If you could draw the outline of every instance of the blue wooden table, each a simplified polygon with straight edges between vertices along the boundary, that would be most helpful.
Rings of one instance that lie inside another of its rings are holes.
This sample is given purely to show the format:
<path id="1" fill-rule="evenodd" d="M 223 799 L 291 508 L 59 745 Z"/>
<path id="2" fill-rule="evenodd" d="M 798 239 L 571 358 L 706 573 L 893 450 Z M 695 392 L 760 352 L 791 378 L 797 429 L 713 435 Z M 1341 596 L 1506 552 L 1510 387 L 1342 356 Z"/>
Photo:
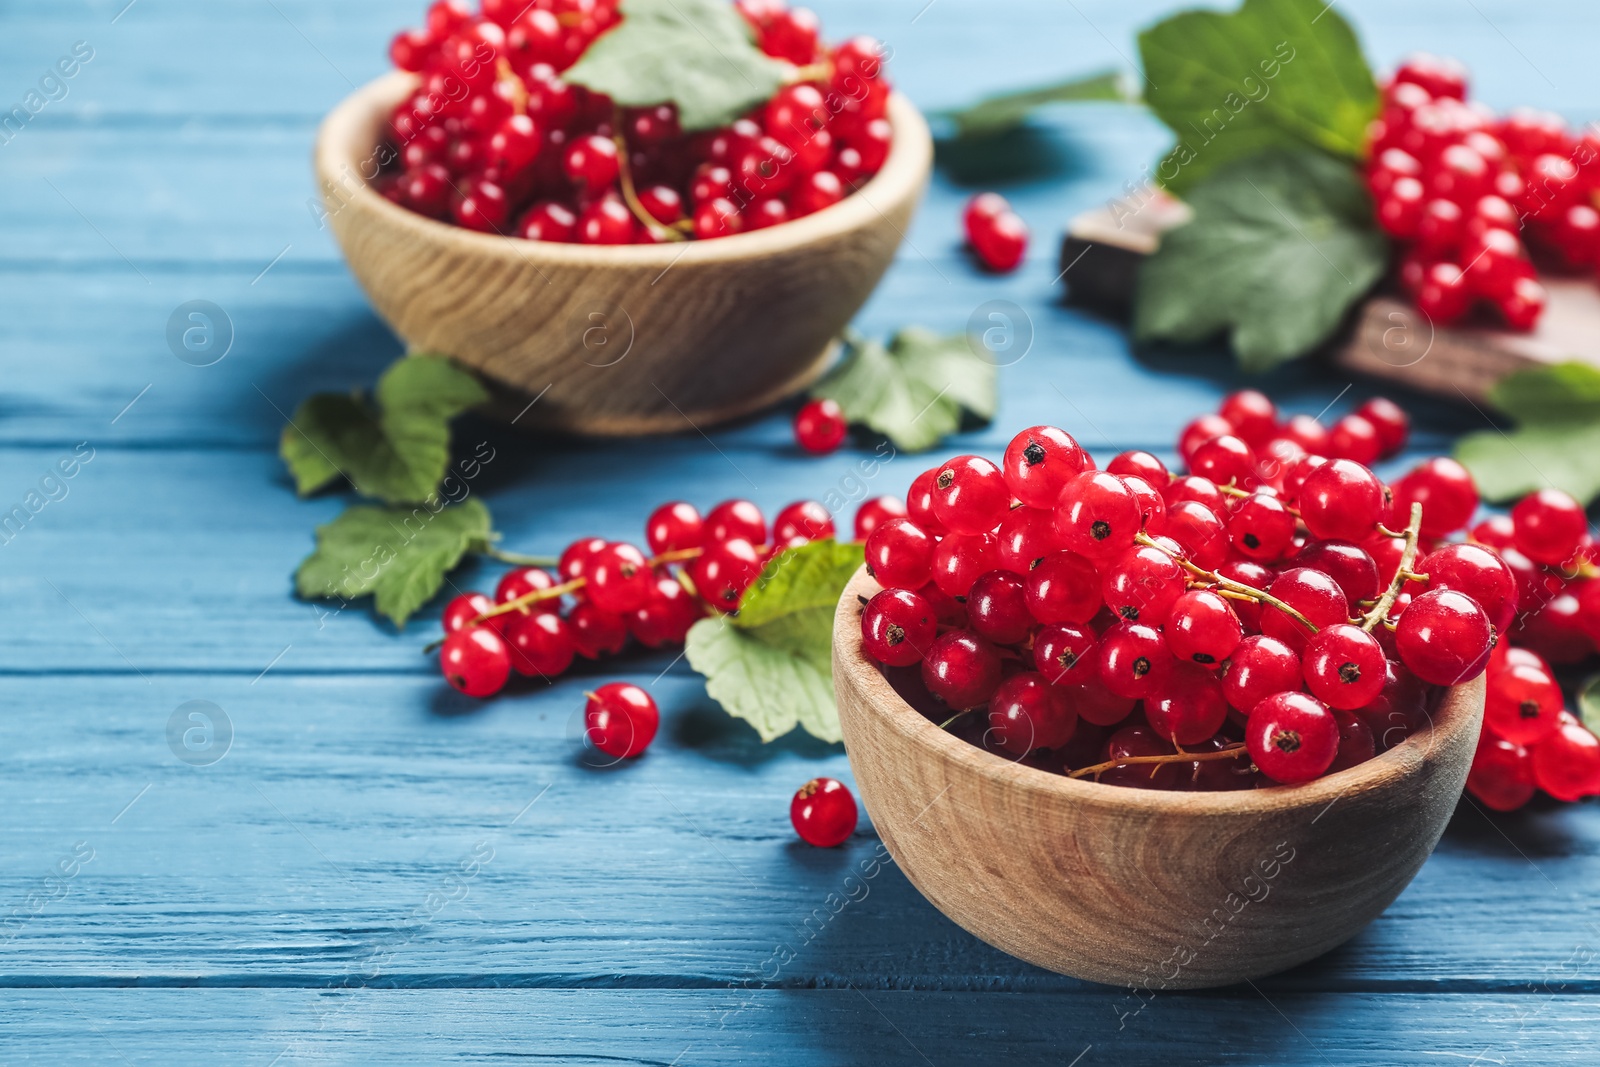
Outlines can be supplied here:
<path id="1" fill-rule="evenodd" d="M 311 391 L 366 385 L 397 352 L 310 210 L 309 145 L 320 114 L 383 67 L 387 35 L 420 15 L 418 0 L 55 0 L 0 4 L 0 104 L 12 108 L 79 42 L 93 54 L 29 123 L 0 137 L 0 512 L 38 492 L 39 510 L 0 547 L 0 1063 L 186 1064 L 415 1063 L 1172 1064 L 1594 1063 L 1600 1027 L 1600 818 L 1589 804 L 1491 818 L 1464 802 L 1436 854 L 1387 915 L 1328 957 L 1253 986 L 1144 1000 L 1040 971 L 985 946 L 937 914 L 882 855 L 869 825 L 837 851 L 799 845 L 786 820 L 790 793 L 819 772 L 850 779 L 843 750 L 792 738 L 765 746 L 708 700 L 699 679 L 669 656 L 636 655 L 480 706 L 454 697 L 421 654 L 438 607 L 400 635 L 355 609 L 333 615 L 291 597 L 289 574 L 341 500 L 296 501 L 274 450 L 283 414 Z M 1179 425 L 1235 384 L 1217 353 L 1132 354 L 1118 325 L 1060 306 L 1052 236 L 1070 215 L 1116 195 L 1162 147 L 1163 133 L 1141 113 L 1099 105 L 1059 116 L 1015 149 L 1030 169 L 1003 185 L 1038 237 L 1023 270 L 1005 279 L 977 275 L 958 251 L 958 209 L 974 164 L 941 174 L 895 266 L 857 324 L 877 334 L 910 322 L 956 331 L 983 301 L 1010 300 L 1026 310 L 1036 338 L 1026 359 L 1002 370 L 999 422 L 951 446 L 998 454 L 1011 427 L 1059 422 L 1103 455 L 1131 446 L 1167 451 Z M 511 547 L 549 552 L 581 533 L 637 539 L 648 501 L 749 495 L 766 508 L 851 485 L 859 454 L 801 458 L 781 412 L 711 434 L 597 445 L 523 438 L 491 424 L 468 424 L 502 450 L 481 486 Z M 891 43 L 895 80 L 927 109 L 1076 71 L 1131 65 L 1133 33 L 1166 5 L 1105 0 L 818 0 L 829 33 L 870 32 Z M 1339 7 L 1360 26 L 1376 65 L 1422 46 L 1465 58 L 1491 105 L 1546 105 L 1580 121 L 1600 114 L 1593 50 L 1600 15 L 1576 2 L 1364 0 Z M 643 760 L 605 771 L 586 766 L 578 740 L 582 688 L 612 677 L 650 684 L 664 711 L 663 735 Z M 203 368 L 175 359 L 166 334 L 175 307 L 200 298 L 223 308 L 235 334 L 226 358 Z M 201 767 L 175 757 L 168 723 L 192 699 L 224 708 L 233 734 L 225 758 Z M 1345 410 L 1371 390 L 1325 369 L 1295 368 L 1267 382 L 1290 410 Z M 1481 417 L 1419 400 L 1418 449 L 1438 449 Z M 903 491 L 919 461 L 894 460 L 869 492 Z M 49 477 L 75 451 L 82 462 L 70 480 Z M 459 581 L 493 585 L 488 566 Z"/>

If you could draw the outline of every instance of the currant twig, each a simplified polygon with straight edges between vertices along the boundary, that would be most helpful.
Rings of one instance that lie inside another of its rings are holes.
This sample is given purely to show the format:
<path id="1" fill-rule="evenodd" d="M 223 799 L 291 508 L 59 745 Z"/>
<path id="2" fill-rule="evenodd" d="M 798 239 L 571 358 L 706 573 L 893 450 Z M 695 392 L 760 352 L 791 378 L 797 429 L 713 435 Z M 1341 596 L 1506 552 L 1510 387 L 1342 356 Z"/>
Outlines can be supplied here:
<path id="1" fill-rule="evenodd" d="M 1235 594 L 1231 599 L 1246 599 L 1278 609 L 1297 621 L 1313 634 L 1318 633 L 1318 627 L 1299 611 L 1275 596 L 1246 584 L 1205 569 L 1180 556 L 1172 556 L 1174 560 L 1192 575 L 1215 587 L 1218 594 L 1227 597 L 1230 593 Z M 1141 531 L 1135 538 L 1138 543 L 1166 551 L 1161 544 Z"/>
<path id="2" fill-rule="evenodd" d="M 1394 576 L 1389 586 L 1363 618 L 1360 628 L 1370 633 L 1381 623 L 1385 623 L 1389 612 L 1406 583 L 1419 577 L 1412 572 L 1411 567 L 1417 557 L 1422 516 L 1422 504 L 1413 501 L 1408 525 L 1403 534 L 1386 536 L 1403 536 L 1406 542 Z"/>
<path id="3" fill-rule="evenodd" d="M 1127 757 L 1111 760 L 1070 772 L 1067 776 L 1071 778 L 1081 778 L 1100 774 L 1117 767 L 1134 765 L 1208 761 L 1235 758 L 1248 752 L 1244 743 L 1236 743 L 1219 750 L 1199 753 L 1186 752 Z"/>
<path id="4" fill-rule="evenodd" d="M 663 224 L 648 212 L 638 198 L 632 176 L 628 145 L 622 132 L 624 128 L 622 111 L 619 107 L 614 114 L 614 130 L 613 137 L 618 153 L 618 174 L 620 188 L 624 202 L 631 212 L 656 240 L 664 242 L 676 242 L 688 239 L 682 232 Z"/>
<path id="5" fill-rule="evenodd" d="M 829 61 L 821 61 L 813 63 L 794 67 L 793 71 L 785 80 L 785 85 L 790 85 L 808 82 L 825 82 L 831 79 L 833 71 L 833 64 Z"/>
<path id="6" fill-rule="evenodd" d="M 493 545 L 489 545 L 480 553 L 498 561 L 518 566 L 539 567 L 548 568 L 556 566 L 559 562 L 556 557 L 546 556 L 527 555 L 503 550 Z"/>

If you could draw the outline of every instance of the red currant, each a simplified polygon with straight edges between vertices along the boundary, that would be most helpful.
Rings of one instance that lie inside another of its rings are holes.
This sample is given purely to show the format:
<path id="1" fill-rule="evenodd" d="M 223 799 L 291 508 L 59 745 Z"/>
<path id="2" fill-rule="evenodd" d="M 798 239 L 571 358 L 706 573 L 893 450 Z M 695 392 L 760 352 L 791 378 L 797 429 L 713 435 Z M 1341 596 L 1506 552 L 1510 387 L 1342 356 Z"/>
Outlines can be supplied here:
<path id="1" fill-rule="evenodd" d="M 1485 709 L 1485 724 L 1499 736 L 1517 744 L 1528 745 L 1538 742 L 1556 730 L 1563 707 L 1562 693 L 1555 680 L 1542 665 L 1510 664 L 1501 669 L 1489 671 Z"/>
<path id="2" fill-rule="evenodd" d="M 1028 608 L 1025 583 L 1022 577 L 1008 570 L 995 570 L 981 575 L 972 585 L 966 597 L 970 627 L 982 636 L 1000 645 L 1013 645 L 1024 641 L 1036 624 Z"/>
<path id="3" fill-rule="evenodd" d="M 848 428 L 842 408 L 835 400 L 825 398 L 810 401 L 799 410 L 794 421 L 794 432 L 797 443 L 807 452 L 820 455 L 830 453 L 838 449 L 846 437 Z"/>
<path id="4" fill-rule="evenodd" d="M 1568 494 L 1560 489 L 1540 489 L 1524 498 L 1511 511 L 1514 528 L 1514 542 L 1517 549 L 1535 562 L 1558 567 L 1572 558 L 1587 533 L 1587 521 L 1583 508 Z"/>
<path id="5" fill-rule="evenodd" d="M 1005 751 L 1020 756 L 1039 748 L 1055 749 L 1069 741 L 1077 725 L 1077 718 L 1063 691 L 1050 684 L 1037 672 L 1023 672 L 1011 676 L 1000 683 L 989 704 L 987 737 Z"/>
<path id="6" fill-rule="evenodd" d="M 698 601 L 688 593 L 676 579 L 668 577 L 657 577 L 652 597 L 627 617 L 628 631 L 643 645 L 654 648 L 683 643 L 691 626 L 702 616 Z"/>
<path id="7" fill-rule="evenodd" d="M 1371 634 L 1353 625 L 1339 623 L 1322 629 L 1307 641 L 1302 664 L 1307 687 L 1313 695 L 1334 709 L 1351 710 L 1365 707 L 1378 697 L 1386 678 L 1386 660 L 1382 646 Z"/>
<path id="8" fill-rule="evenodd" d="M 702 598 L 722 611 L 731 611 L 737 608 L 746 590 L 760 577 L 765 565 L 765 556 L 750 542 L 737 537 L 723 542 L 709 544 L 703 554 L 689 565 L 688 575 Z"/>
<path id="9" fill-rule="evenodd" d="M 1339 745 L 1339 723 L 1321 702 L 1303 693 L 1287 692 L 1274 695 L 1261 702 L 1250 714 L 1245 733 L 1246 747 L 1261 772 L 1278 783 L 1291 784 L 1313 780 L 1326 772 L 1337 754 Z"/>
<path id="10" fill-rule="evenodd" d="M 1297 566 L 1275 577 L 1267 589 L 1271 594 L 1297 611 L 1317 629 L 1348 621 L 1349 606 L 1344 592 L 1332 578 L 1321 571 Z M 1305 648 L 1311 635 L 1304 623 L 1272 605 L 1263 605 L 1261 624 L 1263 632 L 1280 640 L 1298 652 Z"/>
<path id="11" fill-rule="evenodd" d="M 1090 559 L 1103 561 L 1114 558 L 1127 549 L 1140 529 L 1141 517 L 1136 498 L 1120 478 L 1103 471 L 1087 470 L 1074 476 L 1065 484 L 1056 507 L 1056 530 L 1059 540 L 1068 548 Z"/>
<path id="12" fill-rule="evenodd" d="M 445 640 L 440 653 L 441 670 L 452 687 L 469 696 L 482 698 L 496 694 L 505 684 L 511 671 L 511 655 L 506 643 L 497 632 L 490 628 L 481 626 L 452 632 Z"/>
<path id="13" fill-rule="evenodd" d="M 858 542 L 864 542 L 877 527 L 889 519 L 905 517 L 907 513 L 906 505 L 900 498 L 890 495 L 885 495 L 869 499 L 862 503 L 856 514 L 854 522 L 854 539 Z"/>
<path id="14" fill-rule="evenodd" d="M 1177 662 L 1157 680 L 1145 702 L 1146 715 L 1152 729 L 1162 737 L 1180 746 L 1196 745 L 1215 735 L 1227 717 L 1228 706 L 1216 675 L 1203 667 Z"/>
<path id="15" fill-rule="evenodd" d="M 1314 537 L 1360 542 L 1370 535 L 1383 516 L 1386 500 L 1384 485 L 1372 471 L 1361 464 L 1347 459 L 1333 459 L 1311 471 L 1300 488 L 1298 502 L 1302 519 Z"/>
<path id="16" fill-rule="evenodd" d="M 606 611 L 591 602 L 584 601 L 577 604 L 569 614 L 567 620 L 575 648 L 578 654 L 588 659 L 597 659 L 601 656 L 620 652 L 625 645 L 628 634 L 627 622 L 624 616 Z"/>
<path id="17" fill-rule="evenodd" d="M 998 547 L 992 535 L 986 534 L 965 535 L 952 533 L 943 538 L 933 550 L 933 579 L 942 591 L 953 597 L 965 596 L 979 576 L 999 567 Z"/>
<path id="18" fill-rule="evenodd" d="M 786 506 L 776 515 L 773 525 L 773 539 L 775 546 L 790 547 L 813 541 L 833 538 L 836 532 L 832 515 L 821 502 L 807 500 L 796 502 Z"/>
<path id="19" fill-rule="evenodd" d="M 767 526 L 764 516 L 758 507 L 748 500 L 732 499 L 718 504 L 706 515 L 703 527 L 705 544 L 710 545 L 737 539 L 748 541 L 753 545 L 764 545 L 767 540 Z"/>
<path id="20" fill-rule="evenodd" d="M 937 637 L 937 620 L 932 608 L 922 596 L 903 589 L 887 589 L 875 594 L 862 611 L 863 648 L 870 657 L 888 666 L 908 666 L 920 662 Z"/>
<path id="21" fill-rule="evenodd" d="M 701 546 L 703 522 L 699 512 L 690 504 L 679 501 L 663 504 L 652 513 L 646 523 L 647 544 L 653 554 L 661 554 L 695 548 Z"/>
<path id="22" fill-rule="evenodd" d="M 1049 508 L 1055 505 L 1067 481 L 1093 466 L 1093 461 L 1071 435 L 1052 426 L 1037 426 L 1025 430 L 1013 437 L 1006 450 L 1002 465 L 1004 482 L 1011 496 L 1033 508 Z"/>
<path id="23" fill-rule="evenodd" d="M 1475 797 L 1494 811 L 1511 811 L 1521 807 L 1531 799 L 1535 790 L 1531 756 L 1523 746 L 1485 734 L 1481 739 L 1467 779 L 1466 788 Z"/>
<path id="24" fill-rule="evenodd" d="M 1468 524 L 1479 503 L 1479 496 L 1470 473 L 1459 462 L 1447 457 L 1435 457 L 1424 462 L 1393 485 L 1393 511 L 1402 523 L 1408 522 L 1412 503 L 1423 504 L 1421 533 L 1425 538 L 1438 539 L 1463 528 Z"/>
<path id="25" fill-rule="evenodd" d="M 576 654 L 576 646 L 570 626 L 565 619 L 555 613 L 536 613 L 527 616 L 513 615 L 505 630 L 505 639 L 510 649 L 509 662 L 520 674 L 551 679 L 565 672 L 570 666 Z"/>
<path id="26" fill-rule="evenodd" d="M 1010 497 L 1006 481 L 998 467 L 982 457 L 967 455 L 956 457 L 939 467 L 935 474 L 932 493 L 932 505 L 935 514 L 945 528 L 956 534 L 984 534 L 994 530 L 1007 510 Z"/>
<path id="27" fill-rule="evenodd" d="M 1145 545 L 1134 545 L 1104 572 L 1102 580 L 1102 596 L 1106 606 L 1123 619 L 1138 621 L 1157 628 L 1166 624 L 1174 604 L 1183 594 L 1187 584 L 1187 573 L 1172 555 L 1158 548 Z"/>
<path id="28" fill-rule="evenodd" d="M 791 822 L 802 840 L 813 846 L 829 848 L 842 844 L 855 830 L 858 819 L 857 805 L 851 793 L 842 783 L 830 778 L 817 778 L 808 782 L 797 791 L 791 803 Z"/>
<path id="29" fill-rule="evenodd" d="M 1242 624 L 1227 600 L 1211 590 L 1192 590 L 1177 598 L 1165 625 L 1165 637 L 1170 650 L 1177 659 L 1211 670 L 1217 669 L 1237 648 L 1244 636 Z"/>
<path id="30" fill-rule="evenodd" d="M 603 611 L 617 615 L 633 611 L 643 605 L 654 592 L 654 577 L 647 559 L 637 547 L 630 544 L 614 542 L 590 556 L 586 569 L 587 585 L 585 591 L 589 600 Z"/>
<path id="31" fill-rule="evenodd" d="M 589 694 L 585 707 L 586 738 L 600 751 L 617 758 L 633 758 L 643 754 L 658 732 L 660 716 L 656 702 L 644 689 L 632 684 L 612 682 L 601 686 Z"/>
<path id="32" fill-rule="evenodd" d="M 1131 699 L 1146 699 L 1171 671 L 1175 663 L 1159 631 L 1152 627 L 1140 623 L 1124 620 L 1103 633 L 1098 649 L 1101 682 L 1114 694 Z"/>
<path id="33" fill-rule="evenodd" d="M 1281 692 L 1299 691 L 1302 684 L 1302 665 L 1296 652 L 1281 640 L 1264 635 L 1251 635 L 1242 640 L 1224 665 L 1221 676 L 1224 696 L 1235 710 L 1247 715 L 1266 698 Z"/>
<path id="34" fill-rule="evenodd" d="M 1469 596 L 1481 606 L 1498 632 L 1510 626 L 1516 615 L 1518 604 L 1518 590 L 1515 576 L 1502 558 L 1490 549 L 1469 543 L 1448 544 L 1423 557 L 1416 567 L 1417 571 L 1428 576 L 1428 589 L 1451 589 Z"/>
<path id="35" fill-rule="evenodd" d="M 1093 630 L 1085 625 L 1073 623 L 1060 623 L 1042 626 L 1034 635 L 1033 656 L 1037 668 L 1052 685 L 1083 685 L 1098 681 L 1098 662 L 1092 655 L 1098 640 Z"/>
<path id="36" fill-rule="evenodd" d="M 469 592 L 457 596 L 448 603 L 442 615 L 441 624 L 447 635 L 468 628 L 477 617 L 493 609 L 496 604 L 489 597 L 480 592 Z M 496 616 L 483 623 L 493 629 L 499 630 L 506 620 L 506 616 Z"/>
<path id="37" fill-rule="evenodd" d="M 1554 733 L 1532 748 L 1532 772 L 1537 785 L 1556 799 L 1571 802 L 1600 791 L 1600 740 L 1569 716 Z"/>
<path id="38" fill-rule="evenodd" d="M 1404 665 L 1425 682 L 1438 685 L 1454 685 L 1476 677 L 1486 665 L 1494 639 L 1493 628 L 1482 608 L 1465 594 L 1446 589 L 1429 591 L 1414 599 L 1401 614 L 1395 633 L 1396 648 Z"/>
<path id="39" fill-rule="evenodd" d="M 931 577 L 936 541 L 908 518 L 890 518 L 878 525 L 866 539 L 865 560 L 868 572 L 885 588 L 918 589 L 927 584 Z"/>
<path id="40" fill-rule="evenodd" d="M 1039 560 L 1026 575 L 1028 604 L 1032 614 L 1040 623 L 1088 623 L 1104 606 L 1099 574 L 1089 560 L 1070 551 L 1056 551 Z"/>
<path id="41" fill-rule="evenodd" d="M 930 693 L 952 709 L 965 710 L 983 705 L 990 700 L 1001 680 L 1001 659 L 994 646 L 977 634 L 967 630 L 955 630 L 938 636 L 923 659 L 921 671 L 924 684 Z"/>

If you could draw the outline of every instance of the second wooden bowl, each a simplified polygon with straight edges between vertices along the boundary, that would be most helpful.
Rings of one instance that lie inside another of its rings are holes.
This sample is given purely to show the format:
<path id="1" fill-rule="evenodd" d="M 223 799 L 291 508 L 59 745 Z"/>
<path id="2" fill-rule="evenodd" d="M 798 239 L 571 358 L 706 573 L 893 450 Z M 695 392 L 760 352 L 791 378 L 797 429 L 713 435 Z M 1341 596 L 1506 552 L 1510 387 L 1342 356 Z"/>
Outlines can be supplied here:
<path id="1" fill-rule="evenodd" d="M 1272 974 L 1322 954 L 1359 932 L 1403 891 L 1434 848 L 1461 794 L 1478 737 L 1484 698 L 1482 678 L 1448 691 L 1426 729 L 1364 764 L 1300 786 L 1211 793 L 1149 791 L 1076 780 L 1007 761 L 943 730 L 905 702 L 861 651 L 860 602 L 880 588 L 862 569 L 841 596 L 834 627 L 833 672 L 844 741 L 862 799 L 883 842 L 912 883 L 945 915 L 984 941 L 1040 967 L 1098 982 L 1154 990 L 1219 986 Z"/>
<path id="2" fill-rule="evenodd" d="M 836 338 L 871 292 L 892 260 L 929 178 L 933 150 L 926 122 L 899 94 L 888 102 L 894 144 L 882 169 L 864 187 L 830 208 L 776 227 L 707 241 L 606 247 L 538 242 L 473 232 L 414 214 L 379 196 L 369 184 L 389 113 L 414 88 L 413 76 L 394 72 L 359 89 L 328 114 L 319 133 L 314 160 L 327 218 L 354 274 L 383 318 L 412 348 L 448 354 L 502 384 L 541 398 L 518 422 L 578 432 L 613 435 L 685 430 L 748 414 L 802 389 L 826 368 Z"/>

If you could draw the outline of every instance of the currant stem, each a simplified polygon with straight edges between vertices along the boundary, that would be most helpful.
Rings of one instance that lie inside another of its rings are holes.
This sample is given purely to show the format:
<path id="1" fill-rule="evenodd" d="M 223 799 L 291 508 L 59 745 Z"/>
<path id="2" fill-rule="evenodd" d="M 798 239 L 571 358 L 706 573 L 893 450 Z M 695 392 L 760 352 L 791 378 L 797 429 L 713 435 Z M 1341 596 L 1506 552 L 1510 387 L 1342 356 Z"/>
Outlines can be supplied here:
<path id="1" fill-rule="evenodd" d="M 518 566 L 539 567 L 548 568 L 555 567 L 559 561 L 556 557 L 529 555 L 506 551 L 491 545 L 482 550 L 481 554 L 502 562 Z"/>
<path id="2" fill-rule="evenodd" d="M 947 729 L 956 721 L 966 715 L 970 714 L 973 709 L 967 709 L 956 713 L 940 724 L 939 728 L 943 730 Z"/>
<path id="3" fill-rule="evenodd" d="M 1231 599 L 1246 599 L 1278 609 L 1297 621 L 1312 634 L 1319 632 L 1319 628 L 1295 608 L 1269 593 L 1203 568 L 1180 556 L 1171 556 L 1175 561 L 1192 575 L 1215 587 L 1218 594 L 1227 597 L 1230 593 L 1235 594 Z M 1141 531 L 1135 538 L 1137 543 L 1167 551 L 1162 545 Z"/>
<path id="4" fill-rule="evenodd" d="M 1247 747 L 1242 743 L 1236 743 L 1219 750 L 1199 753 L 1177 753 L 1127 757 L 1108 761 L 1071 772 L 1066 776 L 1073 778 L 1080 778 L 1101 773 L 1122 766 L 1184 762 L 1210 761 L 1233 758 L 1246 753 Z"/>
<path id="5" fill-rule="evenodd" d="M 1362 620 L 1360 628 L 1369 633 L 1381 623 L 1386 623 L 1389 612 L 1406 583 L 1417 578 L 1411 568 L 1418 554 L 1422 509 L 1421 502 L 1412 502 L 1409 524 L 1403 534 L 1390 536 L 1403 536 L 1406 542 L 1394 576 L 1390 584 Z"/>
<path id="6" fill-rule="evenodd" d="M 785 81 L 785 84 L 790 85 L 808 82 L 825 82 L 831 80 L 833 71 L 833 64 L 827 60 L 794 67 L 793 71 Z"/>
<path id="7" fill-rule="evenodd" d="M 628 146 L 623 133 L 623 114 L 619 107 L 614 113 L 614 130 L 613 139 L 616 145 L 618 154 L 619 182 L 624 201 L 630 211 L 657 241 L 668 242 L 682 241 L 687 239 L 683 233 L 663 224 L 647 211 L 638 198 L 632 177 Z"/>

